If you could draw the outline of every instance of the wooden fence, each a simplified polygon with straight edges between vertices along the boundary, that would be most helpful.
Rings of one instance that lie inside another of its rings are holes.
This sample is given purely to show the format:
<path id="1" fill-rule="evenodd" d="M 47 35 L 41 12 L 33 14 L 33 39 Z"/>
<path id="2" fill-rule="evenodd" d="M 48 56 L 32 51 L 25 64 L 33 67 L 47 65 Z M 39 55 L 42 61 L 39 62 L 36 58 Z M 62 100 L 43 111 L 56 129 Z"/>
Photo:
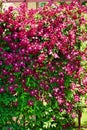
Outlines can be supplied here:
<path id="1" fill-rule="evenodd" d="M 47 1 L 54 2 L 69 2 L 67 1 L 71 2 L 73 0 L 0 0 L 4 2 L 0 2 L 3 4 L 4 3 L 16 3 L 25 2 L 28 7 L 28 5 L 29 4 L 31 5 L 29 7 L 32 8 L 38 8 L 39 7 L 39 3 L 42 2 L 49 2 Z M 81 3 L 87 1 L 87 0 L 77 0 Z"/>

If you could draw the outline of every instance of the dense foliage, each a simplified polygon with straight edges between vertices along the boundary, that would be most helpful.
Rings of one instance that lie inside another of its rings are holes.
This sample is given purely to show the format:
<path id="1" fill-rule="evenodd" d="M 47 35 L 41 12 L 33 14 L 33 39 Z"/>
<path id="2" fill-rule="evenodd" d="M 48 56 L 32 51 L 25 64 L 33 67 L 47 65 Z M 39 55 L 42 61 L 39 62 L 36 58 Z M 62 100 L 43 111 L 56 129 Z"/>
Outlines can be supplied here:
<path id="1" fill-rule="evenodd" d="M 81 5 L 75 1 L 70 4 L 66 4 L 59 5 L 53 4 L 51 5 L 49 4 L 41 8 L 29 10 L 23 5 L 20 6 L 20 8 L 14 9 L 11 7 L 6 11 L 2 14 L 0 14 L 0 76 L 0 129 L 5 130 L 53 130 L 60 130 L 65 129 L 65 127 L 73 123 L 72 117 L 73 118 L 77 117 L 78 110 L 81 109 L 82 101 L 84 94 L 86 98 L 87 86 L 87 67 L 86 69 L 87 61 L 87 50 L 86 46 L 87 42 L 87 18 L 85 14 L 87 13 L 87 7 Z M 87 99 L 84 99 L 86 102 L 87 104 Z"/>

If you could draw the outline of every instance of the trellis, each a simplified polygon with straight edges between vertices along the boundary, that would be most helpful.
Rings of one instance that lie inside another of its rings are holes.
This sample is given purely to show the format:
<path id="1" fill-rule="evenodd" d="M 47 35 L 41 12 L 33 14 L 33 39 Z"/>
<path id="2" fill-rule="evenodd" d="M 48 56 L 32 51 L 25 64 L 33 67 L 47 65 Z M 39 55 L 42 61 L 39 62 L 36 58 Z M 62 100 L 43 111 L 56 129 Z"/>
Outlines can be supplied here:
<path id="1" fill-rule="evenodd" d="M 15 3 L 20 2 L 18 3 L 23 2 L 25 2 L 27 6 L 29 2 L 35 2 L 36 4 L 36 8 L 40 7 L 39 6 L 39 3 L 42 2 L 70 2 L 73 0 L 4 0 L 6 1 L 1 1 L 0 3 L 1 5 L 0 6 L 4 3 Z M 82 126 L 81 123 L 82 113 L 80 109 L 77 113 L 78 115 L 78 126 L 72 125 L 70 125 L 79 130 L 81 130 L 83 128 L 87 128 L 87 126 Z M 80 3 L 85 2 L 87 1 L 87 0 L 78 0 Z M 87 106 L 82 106 L 82 108 L 87 108 Z"/>

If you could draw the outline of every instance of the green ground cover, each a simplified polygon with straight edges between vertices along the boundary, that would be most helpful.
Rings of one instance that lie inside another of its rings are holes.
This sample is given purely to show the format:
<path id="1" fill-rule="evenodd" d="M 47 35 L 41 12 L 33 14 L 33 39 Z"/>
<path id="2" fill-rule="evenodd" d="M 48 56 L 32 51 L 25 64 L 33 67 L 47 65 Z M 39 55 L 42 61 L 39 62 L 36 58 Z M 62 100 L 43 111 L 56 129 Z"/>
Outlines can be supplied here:
<path id="1" fill-rule="evenodd" d="M 84 108 L 84 111 L 82 115 L 81 124 L 85 126 L 87 126 L 87 108 Z M 86 128 L 85 130 L 87 130 Z"/>

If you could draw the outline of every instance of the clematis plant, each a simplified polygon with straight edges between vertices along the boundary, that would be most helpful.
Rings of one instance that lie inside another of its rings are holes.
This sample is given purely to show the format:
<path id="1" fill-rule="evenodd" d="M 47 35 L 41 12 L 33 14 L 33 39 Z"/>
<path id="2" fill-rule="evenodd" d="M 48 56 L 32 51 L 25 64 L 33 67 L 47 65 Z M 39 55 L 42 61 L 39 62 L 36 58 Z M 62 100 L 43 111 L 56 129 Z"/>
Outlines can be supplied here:
<path id="1" fill-rule="evenodd" d="M 85 15 L 87 12 L 87 7 L 80 5 L 77 1 L 73 1 L 70 5 L 65 3 L 61 5 L 53 4 L 48 4 L 41 8 L 28 10 L 23 3 L 19 8 L 15 9 L 11 7 L 0 15 L 0 77 L 0 116 L 3 118 L 0 118 L 0 129 L 9 129 L 13 130 L 17 129 L 30 130 L 46 130 L 44 129 L 51 130 L 61 130 L 71 126 L 75 121 L 71 118 L 76 118 L 79 109 L 81 109 L 82 99 L 87 96 L 87 68 L 86 68 L 87 50 L 86 45 L 83 49 L 83 46 L 86 42 L 86 34 L 87 32 L 86 27 L 87 23 L 87 19 Z M 83 100 L 87 103 L 86 98 Z M 72 127 L 68 129 L 73 129 Z"/>

